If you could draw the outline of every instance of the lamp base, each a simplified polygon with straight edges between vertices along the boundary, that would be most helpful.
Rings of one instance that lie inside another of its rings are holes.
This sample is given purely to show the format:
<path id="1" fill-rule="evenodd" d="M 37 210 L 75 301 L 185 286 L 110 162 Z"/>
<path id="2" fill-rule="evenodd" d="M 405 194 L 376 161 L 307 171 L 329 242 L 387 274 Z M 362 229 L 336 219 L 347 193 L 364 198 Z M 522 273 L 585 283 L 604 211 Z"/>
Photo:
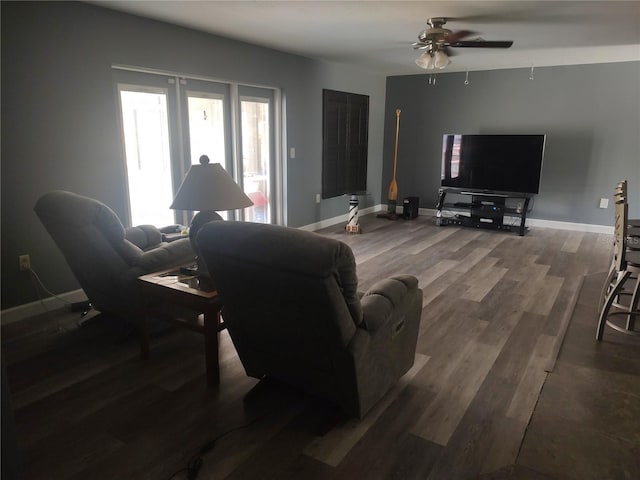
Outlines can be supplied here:
<path id="1" fill-rule="evenodd" d="M 196 244 L 197 235 L 202 227 L 209 222 L 214 221 L 223 220 L 221 216 L 214 211 L 200 211 L 193 217 L 189 232 L 190 241 L 192 248 L 196 255 L 197 269 L 196 273 L 200 276 L 209 276 L 207 268 L 203 261 L 202 261 Z"/>

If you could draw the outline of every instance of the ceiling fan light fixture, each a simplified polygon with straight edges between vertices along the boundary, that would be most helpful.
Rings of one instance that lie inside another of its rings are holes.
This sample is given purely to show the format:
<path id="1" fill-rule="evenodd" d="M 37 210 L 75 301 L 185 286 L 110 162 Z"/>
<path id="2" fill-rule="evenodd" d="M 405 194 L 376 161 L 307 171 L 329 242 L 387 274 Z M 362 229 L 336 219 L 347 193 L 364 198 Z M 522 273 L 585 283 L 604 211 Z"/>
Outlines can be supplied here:
<path id="1" fill-rule="evenodd" d="M 448 56 L 444 51 L 440 50 L 439 50 L 435 52 L 434 59 L 434 64 L 435 68 L 439 69 L 443 69 L 448 65 L 451 63 L 451 62 Z"/>
<path id="2" fill-rule="evenodd" d="M 425 53 L 415 61 L 418 66 L 425 69 L 445 69 L 451 62 L 449 58 L 449 48 L 495 48 L 500 49 L 509 48 L 513 45 L 513 41 L 509 40 L 499 41 L 486 41 L 480 37 L 470 40 L 465 40 L 469 37 L 476 34 L 476 32 L 465 30 L 453 31 L 443 27 L 449 19 L 445 17 L 433 17 L 428 19 L 427 24 L 429 26 L 418 35 L 418 41 L 412 44 L 414 49 L 424 49 Z"/>
<path id="3" fill-rule="evenodd" d="M 426 70 L 435 68 L 434 67 L 434 60 L 432 56 L 429 52 L 425 51 L 415 60 L 416 65 Z"/>

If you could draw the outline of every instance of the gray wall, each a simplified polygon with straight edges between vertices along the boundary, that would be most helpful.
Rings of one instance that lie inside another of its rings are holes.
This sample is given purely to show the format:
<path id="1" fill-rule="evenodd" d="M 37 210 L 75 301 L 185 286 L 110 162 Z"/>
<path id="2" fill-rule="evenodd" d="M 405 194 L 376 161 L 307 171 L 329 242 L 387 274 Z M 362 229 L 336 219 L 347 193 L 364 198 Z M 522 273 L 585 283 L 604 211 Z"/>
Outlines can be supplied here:
<path id="1" fill-rule="evenodd" d="M 600 225 L 613 225 L 613 203 L 605 210 L 598 208 L 600 198 L 611 198 L 616 183 L 624 178 L 629 181 L 630 217 L 640 217 L 640 62 L 535 68 L 533 81 L 529 79 L 530 69 L 521 69 L 469 72 L 469 85 L 464 85 L 465 73 L 437 74 L 436 86 L 429 86 L 426 75 L 400 76 L 387 78 L 387 89 L 384 156 L 385 162 L 381 197 L 385 200 L 392 173 L 396 107 L 401 109 L 398 172 L 399 202 L 403 196 L 419 196 L 421 207 L 434 208 L 440 183 L 442 135 L 449 133 L 541 133 L 547 135 L 540 193 L 533 201 L 532 218 Z"/>
<path id="2" fill-rule="evenodd" d="M 296 147 L 296 159 L 288 161 L 287 190 L 288 225 L 301 226 L 346 213 L 349 199 L 341 197 L 315 204 L 315 195 L 321 189 L 322 111 L 322 89 L 326 88 L 370 95 L 370 136 L 368 174 L 369 195 L 361 200 L 363 207 L 380 203 L 384 117 L 385 77 L 258 47 L 81 3 L 2 2 L 2 194 L 2 309 L 36 300 L 36 295 L 27 275 L 18 271 L 18 255 L 29 253 L 33 267 L 52 291 L 59 293 L 79 288 L 62 257 L 33 213 L 33 206 L 40 195 L 52 189 L 65 189 L 96 198 L 110 206 L 121 218 L 125 218 L 126 204 L 124 163 L 120 138 L 116 91 L 111 68 L 112 64 L 123 64 L 281 88 L 285 96 L 288 146 Z"/>
<path id="3" fill-rule="evenodd" d="M 50 289 L 57 293 L 79 288 L 64 261 L 33 213 L 33 204 L 42 193 L 54 189 L 67 189 L 96 198 L 112 207 L 123 218 L 126 210 L 125 177 L 112 64 L 124 64 L 282 88 L 286 100 L 287 144 L 296 148 L 296 159 L 287 162 L 288 225 L 302 226 L 345 213 L 347 199 L 340 197 L 315 204 L 315 194 L 320 192 L 322 88 L 341 90 L 370 95 L 369 195 L 362 199 L 362 208 L 386 201 L 393 160 L 395 108 L 402 108 L 398 168 L 399 196 L 419 195 L 422 207 L 433 208 L 439 184 L 441 136 L 445 133 L 547 133 L 547 148 L 540 194 L 534 202 L 532 218 L 612 225 L 612 209 L 597 209 L 599 197 L 610 197 L 614 183 L 625 177 L 630 181 L 631 216 L 640 217 L 640 63 L 538 68 L 531 82 L 528 69 L 470 72 L 470 85 L 463 86 L 464 74 L 439 74 L 436 87 L 428 87 L 425 75 L 390 77 L 386 80 L 381 76 L 258 47 L 85 4 L 77 3 L 1 2 L 2 29 L 2 172 L 1 185 L 2 309 L 36 300 L 34 290 L 26 275 L 18 271 L 18 254 L 30 253 L 33 266 Z"/>

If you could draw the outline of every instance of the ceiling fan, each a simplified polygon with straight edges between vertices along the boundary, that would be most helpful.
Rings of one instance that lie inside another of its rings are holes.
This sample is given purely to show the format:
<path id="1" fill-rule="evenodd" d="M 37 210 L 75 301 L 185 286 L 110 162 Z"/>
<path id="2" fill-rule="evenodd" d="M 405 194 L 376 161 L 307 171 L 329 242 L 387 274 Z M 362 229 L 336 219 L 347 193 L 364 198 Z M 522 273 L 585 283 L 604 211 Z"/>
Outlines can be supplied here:
<path id="1" fill-rule="evenodd" d="M 413 48 L 423 50 L 421 56 L 416 60 L 416 64 L 420 67 L 426 69 L 444 69 L 450 62 L 449 57 L 453 54 L 449 47 L 456 48 L 460 47 L 469 48 L 508 48 L 512 46 L 513 41 L 486 41 L 479 38 L 471 40 L 462 40 L 476 33 L 468 30 L 453 31 L 442 27 L 447 23 L 447 18 L 441 17 L 428 18 L 427 24 L 430 26 L 418 35 L 418 41 L 412 44 Z"/>

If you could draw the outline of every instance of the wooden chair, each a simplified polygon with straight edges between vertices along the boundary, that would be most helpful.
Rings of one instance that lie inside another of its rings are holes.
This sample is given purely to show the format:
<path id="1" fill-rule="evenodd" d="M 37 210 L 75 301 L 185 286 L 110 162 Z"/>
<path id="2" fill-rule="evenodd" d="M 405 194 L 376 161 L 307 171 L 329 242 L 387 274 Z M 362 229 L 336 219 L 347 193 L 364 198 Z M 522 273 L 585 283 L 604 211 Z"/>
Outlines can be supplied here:
<path id="1" fill-rule="evenodd" d="M 615 190 L 614 197 L 615 198 L 619 196 L 625 198 L 625 201 L 628 197 L 628 185 L 626 180 L 625 180 L 618 183 Z M 640 219 L 627 219 L 627 226 L 631 229 L 635 229 L 640 228 Z M 635 232 L 634 235 L 638 235 Z"/>
<path id="2" fill-rule="evenodd" d="M 640 313 L 638 309 L 640 297 L 640 251 L 629 250 L 627 245 L 628 241 L 628 207 L 626 195 L 626 181 L 618 184 L 614 197 L 615 201 L 615 218 L 614 253 L 611 267 L 603 288 L 600 313 L 596 336 L 597 341 L 602 340 L 605 325 L 627 334 L 640 334 L 640 332 L 635 330 L 635 319 Z M 610 317 L 619 316 L 626 316 L 626 324 L 620 325 Z M 622 300 L 628 298 L 628 303 Z"/>

